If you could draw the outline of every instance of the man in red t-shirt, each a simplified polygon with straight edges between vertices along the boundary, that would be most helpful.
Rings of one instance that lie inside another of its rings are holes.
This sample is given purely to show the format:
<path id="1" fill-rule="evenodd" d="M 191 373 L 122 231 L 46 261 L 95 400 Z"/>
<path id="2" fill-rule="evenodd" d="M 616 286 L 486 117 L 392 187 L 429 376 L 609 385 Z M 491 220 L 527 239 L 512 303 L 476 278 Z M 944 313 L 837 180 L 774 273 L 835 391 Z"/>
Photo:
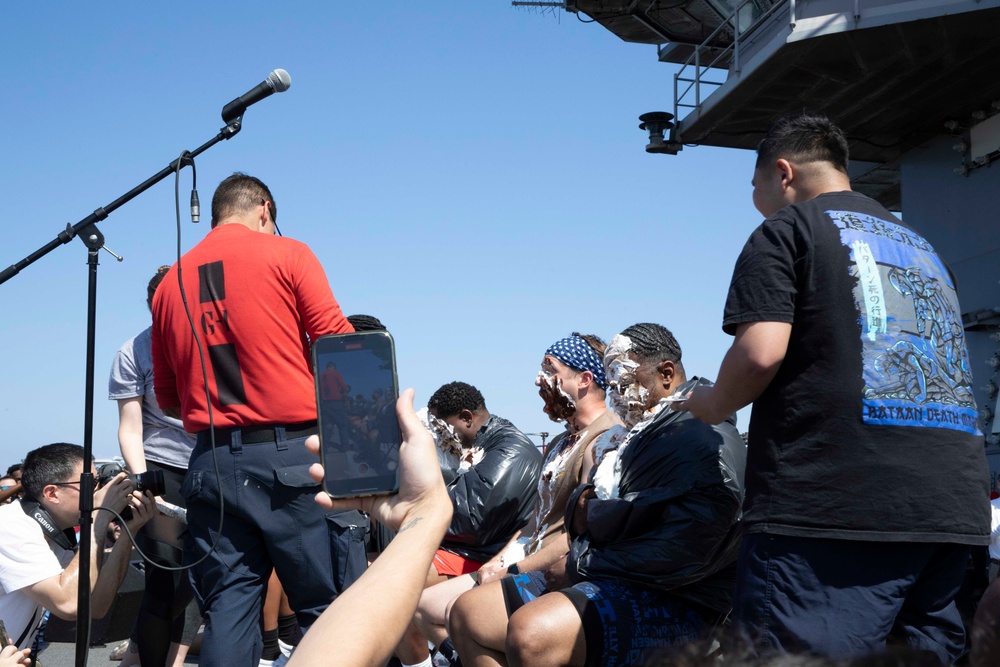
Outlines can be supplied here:
<path id="1" fill-rule="evenodd" d="M 342 400 L 345 394 L 349 392 L 350 388 L 346 383 L 333 362 L 329 362 L 324 370 L 320 375 L 320 385 L 323 400 Z"/>
<path id="2" fill-rule="evenodd" d="M 348 422 L 348 412 L 343 400 L 347 398 L 350 388 L 345 381 L 333 362 L 329 362 L 326 367 L 320 374 L 319 383 L 322 402 L 323 418 L 327 432 L 323 434 L 330 442 L 343 443 Z M 336 436 L 332 428 L 336 426 Z"/>
<path id="3" fill-rule="evenodd" d="M 307 472 L 315 458 L 304 449 L 304 438 L 316 432 L 317 412 L 309 346 L 319 336 L 353 331 L 332 293 L 323 270 L 314 254 L 302 243 L 275 235 L 275 202 L 266 184 L 239 172 L 221 182 L 212 201 L 212 231 L 168 272 L 154 298 L 152 341 L 155 395 L 165 414 L 175 413 L 197 438 L 183 490 L 188 503 L 187 561 L 198 563 L 192 570 L 196 591 L 207 623 L 201 656 L 204 664 L 258 664 L 262 646 L 259 624 L 263 588 L 273 566 L 303 627 L 308 627 L 323 610 L 366 566 L 364 543 L 367 521 L 357 511 L 326 513 L 312 501 L 317 488 Z M 188 309 L 197 331 L 191 331 Z"/>

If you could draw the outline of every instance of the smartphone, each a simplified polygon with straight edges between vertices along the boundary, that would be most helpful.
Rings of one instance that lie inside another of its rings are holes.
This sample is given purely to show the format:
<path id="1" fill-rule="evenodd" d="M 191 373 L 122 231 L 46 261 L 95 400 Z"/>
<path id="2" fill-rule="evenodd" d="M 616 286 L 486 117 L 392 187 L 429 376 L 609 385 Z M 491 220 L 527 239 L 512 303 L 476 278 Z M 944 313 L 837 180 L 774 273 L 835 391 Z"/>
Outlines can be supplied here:
<path id="1" fill-rule="evenodd" d="M 323 488 L 331 497 L 344 498 L 398 492 L 398 461 L 401 438 L 395 407 L 398 391 L 393 338 L 385 331 L 369 331 L 325 336 L 316 340 L 312 348 L 312 358 L 316 389 L 321 460 L 325 471 Z"/>
<path id="2" fill-rule="evenodd" d="M 3 648 L 9 645 L 11 642 L 8 637 L 6 629 L 2 620 L 0 620 L 0 648 Z"/>

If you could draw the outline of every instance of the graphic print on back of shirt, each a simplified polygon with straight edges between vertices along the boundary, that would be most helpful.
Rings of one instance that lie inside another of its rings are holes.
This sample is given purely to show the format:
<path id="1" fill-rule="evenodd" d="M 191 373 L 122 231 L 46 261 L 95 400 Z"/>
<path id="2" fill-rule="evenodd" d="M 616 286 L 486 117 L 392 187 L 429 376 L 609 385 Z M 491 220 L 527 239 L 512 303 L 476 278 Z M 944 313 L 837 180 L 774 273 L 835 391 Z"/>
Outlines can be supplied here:
<path id="1" fill-rule="evenodd" d="M 927 241 L 914 232 L 891 221 L 850 211 L 825 211 L 839 230 L 842 243 L 850 249 L 850 274 L 858 280 L 854 290 L 855 303 L 859 310 L 864 376 L 863 421 L 869 424 L 949 428 L 979 435 L 977 410 L 972 391 L 972 381 L 956 291 L 950 275 Z"/>
<path id="2" fill-rule="evenodd" d="M 245 388 L 235 346 L 230 342 L 228 312 L 225 307 L 226 290 L 224 265 L 222 261 L 217 261 L 198 266 L 200 304 L 202 308 L 201 317 L 201 326 L 207 347 L 210 366 L 214 375 L 219 404 L 224 405 L 243 405 L 247 403 Z"/>

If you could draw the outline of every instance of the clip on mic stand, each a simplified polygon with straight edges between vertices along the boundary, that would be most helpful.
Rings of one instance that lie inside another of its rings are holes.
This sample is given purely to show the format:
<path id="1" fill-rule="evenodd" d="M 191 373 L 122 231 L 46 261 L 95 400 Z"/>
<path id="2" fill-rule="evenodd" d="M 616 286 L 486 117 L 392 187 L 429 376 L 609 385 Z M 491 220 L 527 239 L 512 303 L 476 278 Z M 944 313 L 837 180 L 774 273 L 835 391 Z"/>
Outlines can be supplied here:
<path id="1" fill-rule="evenodd" d="M 188 152 L 159 172 L 106 206 L 98 209 L 74 225 L 69 225 L 51 241 L 15 264 L 0 272 L 0 284 L 4 283 L 25 268 L 61 245 L 69 243 L 75 236 L 81 235 L 81 239 L 88 249 L 88 312 L 87 333 L 84 441 L 84 460 L 80 483 L 80 531 L 79 554 L 80 558 L 75 663 L 76 667 L 86 667 L 91 629 L 91 543 L 94 484 L 92 453 L 93 431 L 94 372 L 98 252 L 104 247 L 104 237 L 95 224 L 106 219 L 110 213 L 173 173 L 193 163 L 194 158 L 221 141 L 230 139 L 240 131 L 242 124 L 242 115 L 227 124 L 216 136 L 192 152 Z"/>

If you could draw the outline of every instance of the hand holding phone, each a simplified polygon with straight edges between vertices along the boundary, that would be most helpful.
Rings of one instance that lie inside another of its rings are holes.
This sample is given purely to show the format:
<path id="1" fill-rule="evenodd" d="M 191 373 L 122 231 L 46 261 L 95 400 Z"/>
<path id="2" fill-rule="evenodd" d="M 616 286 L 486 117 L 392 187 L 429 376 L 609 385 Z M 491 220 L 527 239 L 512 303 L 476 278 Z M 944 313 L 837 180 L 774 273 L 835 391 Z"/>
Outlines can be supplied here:
<path id="1" fill-rule="evenodd" d="M 442 523 L 445 527 L 450 523 L 453 507 L 437 463 L 437 449 L 431 435 L 423 426 L 413 409 L 413 389 L 406 389 L 396 403 L 397 415 L 405 441 L 401 444 L 399 474 L 400 481 L 398 493 L 343 499 L 333 499 L 324 492 L 316 495 L 317 502 L 326 509 L 358 509 L 369 513 L 373 519 L 394 530 L 399 530 L 411 521 Z M 309 471 L 315 481 L 322 482 L 327 476 L 321 464 L 314 464 Z M 306 441 L 306 448 L 317 454 L 321 453 L 318 436 L 310 436 Z"/>
<path id="2" fill-rule="evenodd" d="M 25 649 L 19 650 L 12 645 L 8 645 L 0 649 L 0 665 L 6 667 L 13 665 L 28 667 L 31 663 L 29 656 L 31 649 Z"/>
<path id="3" fill-rule="evenodd" d="M 370 331 L 321 337 L 315 341 L 312 351 L 314 372 L 316 384 L 321 462 L 324 468 L 323 489 L 333 498 L 345 498 L 396 492 L 398 488 L 397 471 L 401 438 L 396 412 L 396 400 L 398 392 L 393 341 L 387 331 Z"/>

